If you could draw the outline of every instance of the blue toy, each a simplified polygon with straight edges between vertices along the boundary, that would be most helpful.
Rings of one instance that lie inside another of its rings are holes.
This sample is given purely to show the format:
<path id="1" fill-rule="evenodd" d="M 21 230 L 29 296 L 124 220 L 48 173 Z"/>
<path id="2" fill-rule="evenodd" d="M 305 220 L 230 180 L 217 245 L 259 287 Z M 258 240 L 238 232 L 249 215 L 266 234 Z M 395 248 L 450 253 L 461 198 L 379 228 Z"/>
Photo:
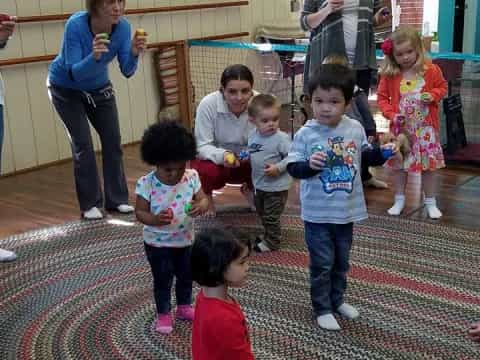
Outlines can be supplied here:
<path id="1" fill-rule="evenodd" d="M 240 152 L 238 156 L 239 160 L 247 160 L 249 157 L 249 152 L 245 150 L 244 150 L 240 151 Z"/>
<path id="2" fill-rule="evenodd" d="M 325 148 L 321 145 L 314 145 L 312 148 L 311 153 L 313 154 L 319 152 L 325 152 Z"/>
<path id="3" fill-rule="evenodd" d="M 389 148 L 385 148 L 381 150 L 383 158 L 386 159 L 388 159 L 394 155 L 393 149 Z"/>

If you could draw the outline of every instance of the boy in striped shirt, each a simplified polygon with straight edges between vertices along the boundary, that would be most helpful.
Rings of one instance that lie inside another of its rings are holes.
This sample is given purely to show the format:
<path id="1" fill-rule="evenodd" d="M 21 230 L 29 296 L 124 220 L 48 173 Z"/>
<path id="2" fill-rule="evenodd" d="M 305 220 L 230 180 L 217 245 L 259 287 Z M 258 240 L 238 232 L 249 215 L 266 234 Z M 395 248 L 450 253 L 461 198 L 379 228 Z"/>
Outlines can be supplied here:
<path id="1" fill-rule="evenodd" d="M 349 257 L 353 234 L 353 223 L 367 218 L 367 212 L 360 175 L 362 151 L 367 158 L 381 156 L 381 149 L 369 147 L 364 129 L 359 122 L 344 115 L 347 106 L 352 98 L 355 84 L 355 74 L 346 66 L 335 64 L 320 65 L 317 72 L 309 79 L 308 92 L 311 102 L 314 118 L 306 123 L 296 134 L 288 156 L 290 160 L 286 168 L 292 177 L 300 179 L 301 214 L 305 227 L 305 240 L 309 251 L 310 265 L 311 298 L 318 325 L 326 330 L 339 330 L 340 326 L 332 313 L 337 313 L 349 319 L 357 318 L 359 314 L 354 307 L 344 302 L 344 295 L 347 283 L 347 273 L 349 269 Z M 391 148 L 396 151 L 393 144 L 386 144 L 381 148 Z"/>

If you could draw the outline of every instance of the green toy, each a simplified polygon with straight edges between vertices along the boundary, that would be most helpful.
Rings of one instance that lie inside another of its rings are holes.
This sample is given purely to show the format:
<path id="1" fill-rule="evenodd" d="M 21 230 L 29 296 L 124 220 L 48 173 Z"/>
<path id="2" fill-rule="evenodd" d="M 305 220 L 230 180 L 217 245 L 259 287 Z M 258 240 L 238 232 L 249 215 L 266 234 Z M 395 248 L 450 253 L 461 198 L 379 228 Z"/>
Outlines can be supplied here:
<path id="1" fill-rule="evenodd" d="M 192 208 L 192 204 L 190 203 L 186 203 L 184 207 L 184 210 L 187 215 L 191 210 Z"/>
<path id="2" fill-rule="evenodd" d="M 99 33 L 101 34 L 96 35 L 100 38 L 105 40 L 109 40 L 109 34 L 107 33 Z"/>
<path id="3" fill-rule="evenodd" d="M 421 96 L 421 100 L 424 101 L 429 100 L 430 98 L 430 94 L 428 93 L 422 93 Z"/>

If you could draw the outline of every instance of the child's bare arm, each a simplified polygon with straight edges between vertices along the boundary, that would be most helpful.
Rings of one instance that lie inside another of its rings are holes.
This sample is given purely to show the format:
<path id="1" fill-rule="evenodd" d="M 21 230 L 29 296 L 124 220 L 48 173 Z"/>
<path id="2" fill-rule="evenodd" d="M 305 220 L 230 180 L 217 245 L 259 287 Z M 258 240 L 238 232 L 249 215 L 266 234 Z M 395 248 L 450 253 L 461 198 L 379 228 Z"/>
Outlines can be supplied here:
<path id="1" fill-rule="evenodd" d="M 137 195 L 136 199 L 135 212 L 138 221 L 146 225 L 155 226 L 162 226 L 170 224 L 173 218 L 173 214 L 167 210 L 161 212 L 157 215 L 150 213 L 150 203 L 141 196 Z"/>
<path id="2" fill-rule="evenodd" d="M 194 196 L 193 199 L 190 210 L 188 211 L 188 215 L 194 217 L 203 214 L 208 210 L 208 206 L 209 204 L 207 196 L 205 194 L 201 188 Z"/>

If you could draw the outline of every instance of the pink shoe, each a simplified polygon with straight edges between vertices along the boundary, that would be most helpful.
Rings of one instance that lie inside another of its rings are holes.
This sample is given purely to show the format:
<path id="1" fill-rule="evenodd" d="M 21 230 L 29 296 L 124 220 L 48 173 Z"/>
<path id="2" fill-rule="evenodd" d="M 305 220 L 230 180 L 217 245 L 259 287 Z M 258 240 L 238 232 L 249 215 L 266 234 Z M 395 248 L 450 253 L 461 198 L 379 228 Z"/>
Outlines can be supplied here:
<path id="1" fill-rule="evenodd" d="M 194 317 L 194 307 L 191 305 L 181 305 L 177 306 L 176 314 L 176 318 L 179 319 L 184 320 L 193 321 Z"/>
<path id="2" fill-rule="evenodd" d="M 162 334 L 168 334 L 172 332 L 173 330 L 173 320 L 171 312 L 164 314 L 158 314 L 154 324 L 155 328 L 155 332 L 156 331 Z"/>

